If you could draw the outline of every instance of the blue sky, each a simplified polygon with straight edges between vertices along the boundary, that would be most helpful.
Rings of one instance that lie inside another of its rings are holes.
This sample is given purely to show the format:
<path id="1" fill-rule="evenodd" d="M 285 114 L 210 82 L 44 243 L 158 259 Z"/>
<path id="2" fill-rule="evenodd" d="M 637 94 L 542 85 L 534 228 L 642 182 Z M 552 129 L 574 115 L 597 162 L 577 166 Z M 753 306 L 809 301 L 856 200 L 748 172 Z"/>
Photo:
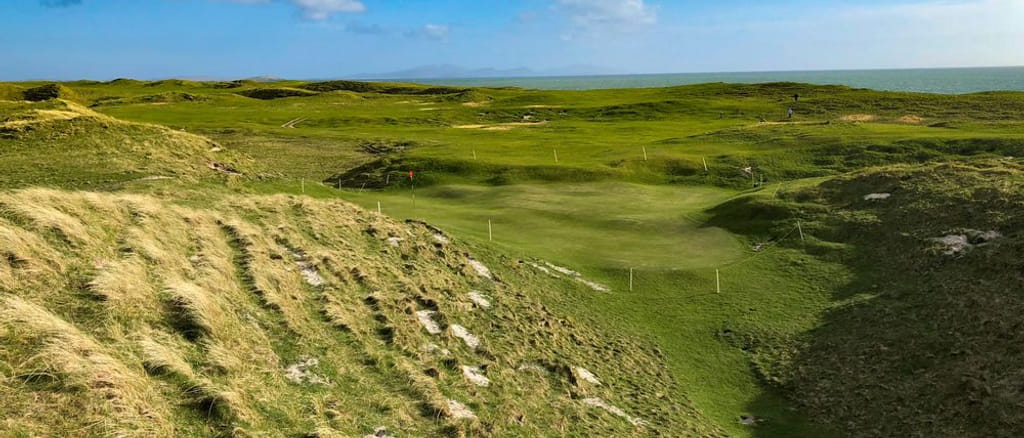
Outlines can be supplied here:
<path id="1" fill-rule="evenodd" d="M 431 0 L 3 0 L 0 6 L 0 79 L 109 79 L 119 77 L 154 78 L 179 77 L 232 78 L 262 75 L 295 78 L 329 78 L 357 74 L 395 71 L 423 65 L 451 64 L 472 68 L 526 68 L 542 71 L 574 65 L 598 66 L 626 73 L 695 72 L 1024 65 L 1024 0 Z"/>

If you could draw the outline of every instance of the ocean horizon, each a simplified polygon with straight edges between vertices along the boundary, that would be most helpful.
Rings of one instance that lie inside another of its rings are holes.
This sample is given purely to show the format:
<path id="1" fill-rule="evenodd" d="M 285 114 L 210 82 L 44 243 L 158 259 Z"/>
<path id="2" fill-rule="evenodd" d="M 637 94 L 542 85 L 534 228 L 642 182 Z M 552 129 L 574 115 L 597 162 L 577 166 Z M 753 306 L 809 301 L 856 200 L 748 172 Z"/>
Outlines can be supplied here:
<path id="1" fill-rule="evenodd" d="M 395 82 L 399 81 L 438 85 L 488 87 L 516 87 L 532 89 L 561 90 L 582 90 L 624 88 L 650 88 L 720 82 L 731 83 L 795 82 L 822 85 L 838 85 L 888 91 L 899 91 L 944 94 L 959 94 L 994 91 L 1024 91 L 1024 66 L 1009 67 L 939 68 L 915 69 L 841 70 L 696 73 L 625 74 L 619 75 L 563 76 L 535 76 L 500 78 L 400 78 L 380 80 Z"/>

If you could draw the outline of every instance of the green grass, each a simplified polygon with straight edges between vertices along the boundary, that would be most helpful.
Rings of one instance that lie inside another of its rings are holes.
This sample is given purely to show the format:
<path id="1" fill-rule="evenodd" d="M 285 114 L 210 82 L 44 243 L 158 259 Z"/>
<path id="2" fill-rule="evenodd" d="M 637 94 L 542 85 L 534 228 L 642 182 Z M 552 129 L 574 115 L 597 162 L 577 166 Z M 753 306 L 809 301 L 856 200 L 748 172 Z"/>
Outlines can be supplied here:
<path id="1" fill-rule="evenodd" d="M 37 185 L 146 194 L 192 208 L 219 209 L 226 198 L 247 199 L 282 193 L 321 199 L 343 199 L 398 219 L 419 219 L 442 228 L 491 262 L 514 268 L 504 273 L 523 293 L 601 333 L 619 333 L 633 345 L 653 345 L 664 357 L 668 376 L 642 376 L 630 383 L 694 410 L 665 416 L 671 424 L 659 430 L 670 435 L 720 429 L 732 436 L 760 437 L 1002 435 L 1017 419 L 1008 409 L 1018 401 L 1009 391 L 1017 374 L 992 370 L 1007 365 L 1015 353 L 985 340 L 985 335 L 1015 340 L 1016 330 L 1007 312 L 1018 309 L 1019 273 L 1019 232 L 992 253 L 980 251 L 957 269 L 921 250 L 921 243 L 954 229 L 980 226 L 1019 230 L 1019 159 L 991 164 L 999 157 L 1024 157 L 1024 93 L 987 93 L 953 96 L 881 92 L 799 84 L 728 85 L 710 84 L 660 89 L 553 91 L 506 89 L 452 89 L 401 84 L 274 82 L 209 83 L 116 81 L 112 83 L 66 83 L 70 97 L 100 113 L 132 122 L 162 125 L 212 138 L 245 174 L 225 179 L 201 165 L 212 159 L 206 151 L 157 171 L 130 160 L 105 168 L 94 151 L 135 157 L 137 149 L 114 151 L 112 137 L 134 141 L 146 137 L 150 125 L 125 125 L 136 131 L 98 134 L 95 126 L 15 132 L 0 142 L 11 154 L 0 157 L 9 174 L 0 183 L 7 188 Z M 611 292 L 596 292 L 577 282 L 550 279 L 517 260 L 544 260 L 580 271 L 585 278 L 610 286 Z M 7 124 L 27 116 L 28 104 L 2 103 L 0 117 Z M 890 191 L 902 203 L 864 204 L 863 194 Z M 635 412 L 665 406 L 639 396 L 621 402 Z M 984 346 L 976 362 L 957 359 L 971 342 Z M 272 229 L 267 213 L 249 209 L 246 217 Z M 987 278 L 984 288 L 952 279 L 980 274 Z M 0 88 L 8 96 L 44 83 L 25 83 Z M 967 319 L 988 313 L 1004 315 L 976 327 Z M 739 424 L 740 414 L 765 420 L 754 427 Z M 133 181 L 148 175 L 178 175 L 174 180 Z M 979 166 L 945 170 L 950 160 Z M 783 120 L 790 104 L 798 111 L 795 120 Z M 975 295 L 977 302 L 957 296 L 964 289 Z M 931 305 L 951 302 L 960 313 Z M 1001 266 L 998 274 L 989 273 L 986 262 Z M 938 349 L 955 359 L 937 361 Z M 84 137 L 93 147 L 75 150 Z M 634 288 L 629 291 L 629 269 L 634 269 Z M 715 291 L 716 270 L 720 273 L 721 293 Z M 281 424 L 298 424 L 282 412 Z M 62 154 L 86 159 L 52 160 Z"/>

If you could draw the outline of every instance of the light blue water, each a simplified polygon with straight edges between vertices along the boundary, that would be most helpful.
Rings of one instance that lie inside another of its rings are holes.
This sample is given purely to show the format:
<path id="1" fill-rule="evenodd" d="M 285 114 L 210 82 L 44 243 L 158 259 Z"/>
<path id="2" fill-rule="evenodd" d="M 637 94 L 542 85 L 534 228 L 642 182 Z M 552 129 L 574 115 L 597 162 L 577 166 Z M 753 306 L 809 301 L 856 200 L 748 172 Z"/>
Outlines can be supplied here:
<path id="1" fill-rule="evenodd" d="M 818 84 L 844 85 L 856 88 L 867 88 L 880 90 L 956 94 L 1003 90 L 1024 91 L 1024 67 L 1001 67 L 995 68 L 908 69 L 896 70 L 872 70 L 708 73 L 545 77 L 457 79 L 404 79 L 411 82 L 442 85 L 471 86 L 512 86 L 526 88 L 576 90 L 594 89 L 659 87 L 714 82 L 740 83 L 791 82 Z"/>

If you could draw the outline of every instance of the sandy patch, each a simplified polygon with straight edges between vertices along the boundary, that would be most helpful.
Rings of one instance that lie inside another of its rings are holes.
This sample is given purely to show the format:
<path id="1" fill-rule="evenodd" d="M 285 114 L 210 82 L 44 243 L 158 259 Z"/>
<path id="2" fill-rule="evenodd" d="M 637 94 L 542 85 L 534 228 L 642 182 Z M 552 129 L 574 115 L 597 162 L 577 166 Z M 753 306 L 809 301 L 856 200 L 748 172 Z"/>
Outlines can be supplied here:
<path id="1" fill-rule="evenodd" d="M 490 279 L 493 279 L 493 276 L 488 268 L 483 264 L 475 259 L 469 258 L 468 263 L 475 271 L 479 276 Z"/>
<path id="2" fill-rule="evenodd" d="M 489 309 L 492 305 L 485 295 L 478 291 L 469 291 L 468 296 L 475 304 L 481 308 L 485 309 Z"/>
<path id="3" fill-rule="evenodd" d="M 595 374 L 586 369 L 582 367 L 575 367 L 574 370 L 576 375 L 580 380 L 585 381 L 591 384 L 600 386 L 601 383 Z"/>
<path id="4" fill-rule="evenodd" d="M 900 123 L 913 124 L 918 124 L 926 120 L 922 117 L 914 115 L 904 115 L 897 119 Z"/>
<path id="5" fill-rule="evenodd" d="M 516 122 L 493 124 L 480 124 L 458 125 L 454 125 L 453 128 L 460 129 L 472 129 L 494 131 L 504 131 L 516 128 L 543 125 L 549 122 L 545 121 L 541 121 L 539 122 Z"/>
<path id="6" fill-rule="evenodd" d="M 432 343 L 429 343 L 424 345 L 421 349 L 424 353 L 438 354 L 442 356 L 446 356 L 450 355 L 450 351 L 446 349 L 442 348 L 437 345 Z"/>
<path id="7" fill-rule="evenodd" d="M 558 276 L 553 274 L 547 268 L 562 274 L 575 280 L 585 285 L 595 291 L 602 292 L 608 292 L 610 288 L 602 284 L 585 279 L 579 272 L 544 261 L 543 263 L 548 268 L 532 263 L 530 265 L 554 277 Z"/>
<path id="8" fill-rule="evenodd" d="M 367 434 L 362 438 L 392 438 L 392 436 L 388 435 L 385 427 L 381 426 L 376 428 L 373 434 Z"/>
<path id="9" fill-rule="evenodd" d="M 547 371 L 545 368 L 537 364 L 531 363 L 525 363 L 517 366 L 517 371 L 522 372 L 530 371 L 531 372 L 539 372 L 543 373 Z"/>
<path id="10" fill-rule="evenodd" d="M 476 419 L 475 414 L 465 405 L 457 401 L 448 399 L 447 413 L 450 418 L 457 419 Z"/>
<path id="11" fill-rule="evenodd" d="M 285 248 L 292 256 L 304 280 L 308 285 L 316 287 L 324 285 L 325 282 L 319 273 L 317 268 L 313 263 L 309 262 L 307 256 L 301 251 L 292 250 Z"/>
<path id="12" fill-rule="evenodd" d="M 596 398 L 587 398 L 582 400 L 582 403 L 586 405 L 604 410 L 614 415 L 624 418 L 632 424 L 636 426 L 640 426 L 647 423 L 643 420 L 626 414 L 621 408 L 611 405 L 600 399 Z"/>
<path id="13" fill-rule="evenodd" d="M 438 243 L 442 244 L 446 244 L 450 243 L 450 240 L 444 235 L 439 233 L 435 233 L 434 235 L 433 233 L 433 239 Z"/>
<path id="14" fill-rule="evenodd" d="M 883 200 L 887 199 L 892 195 L 889 193 L 872 193 L 864 196 L 863 199 L 869 201 Z"/>
<path id="15" fill-rule="evenodd" d="M 851 114 L 845 115 L 838 119 L 842 121 L 853 122 L 870 122 L 876 120 L 877 118 L 876 116 L 868 114 Z"/>
<path id="16" fill-rule="evenodd" d="M 454 336 L 460 339 L 469 347 L 473 349 L 477 349 L 480 343 L 479 338 L 472 334 L 464 327 L 460 325 L 455 324 L 450 326 L 451 331 Z"/>
<path id="17" fill-rule="evenodd" d="M 314 358 L 308 358 L 300 362 L 289 366 L 285 368 L 285 377 L 294 383 L 299 384 L 306 383 L 316 385 L 325 385 L 330 383 L 326 378 L 313 373 L 312 369 L 319 365 L 318 359 Z"/>
<path id="18" fill-rule="evenodd" d="M 419 322 L 431 335 L 437 335 L 443 332 L 437 322 L 434 320 L 434 316 L 437 312 L 428 310 L 416 311 L 416 315 Z"/>
<path id="19" fill-rule="evenodd" d="M 984 231 L 968 229 L 961 233 L 950 234 L 940 237 L 928 239 L 940 246 L 944 255 L 960 255 L 969 251 L 978 246 L 986 245 L 992 241 L 1003 237 L 1003 235 L 997 231 L 992 230 L 988 231 Z"/>
<path id="20" fill-rule="evenodd" d="M 739 420 L 740 424 L 747 426 L 754 426 L 763 421 L 761 418 L 750 415 L 740 415 Z"/>
<path id="21" fill-rule="evenodd" d="M 468 366 L 461 366 L 464 377 L 472 383 L 478 386 L 484 387 L 488 387 L 490 383 L 489 379 L 485 376 L 480 368 Z"/>

